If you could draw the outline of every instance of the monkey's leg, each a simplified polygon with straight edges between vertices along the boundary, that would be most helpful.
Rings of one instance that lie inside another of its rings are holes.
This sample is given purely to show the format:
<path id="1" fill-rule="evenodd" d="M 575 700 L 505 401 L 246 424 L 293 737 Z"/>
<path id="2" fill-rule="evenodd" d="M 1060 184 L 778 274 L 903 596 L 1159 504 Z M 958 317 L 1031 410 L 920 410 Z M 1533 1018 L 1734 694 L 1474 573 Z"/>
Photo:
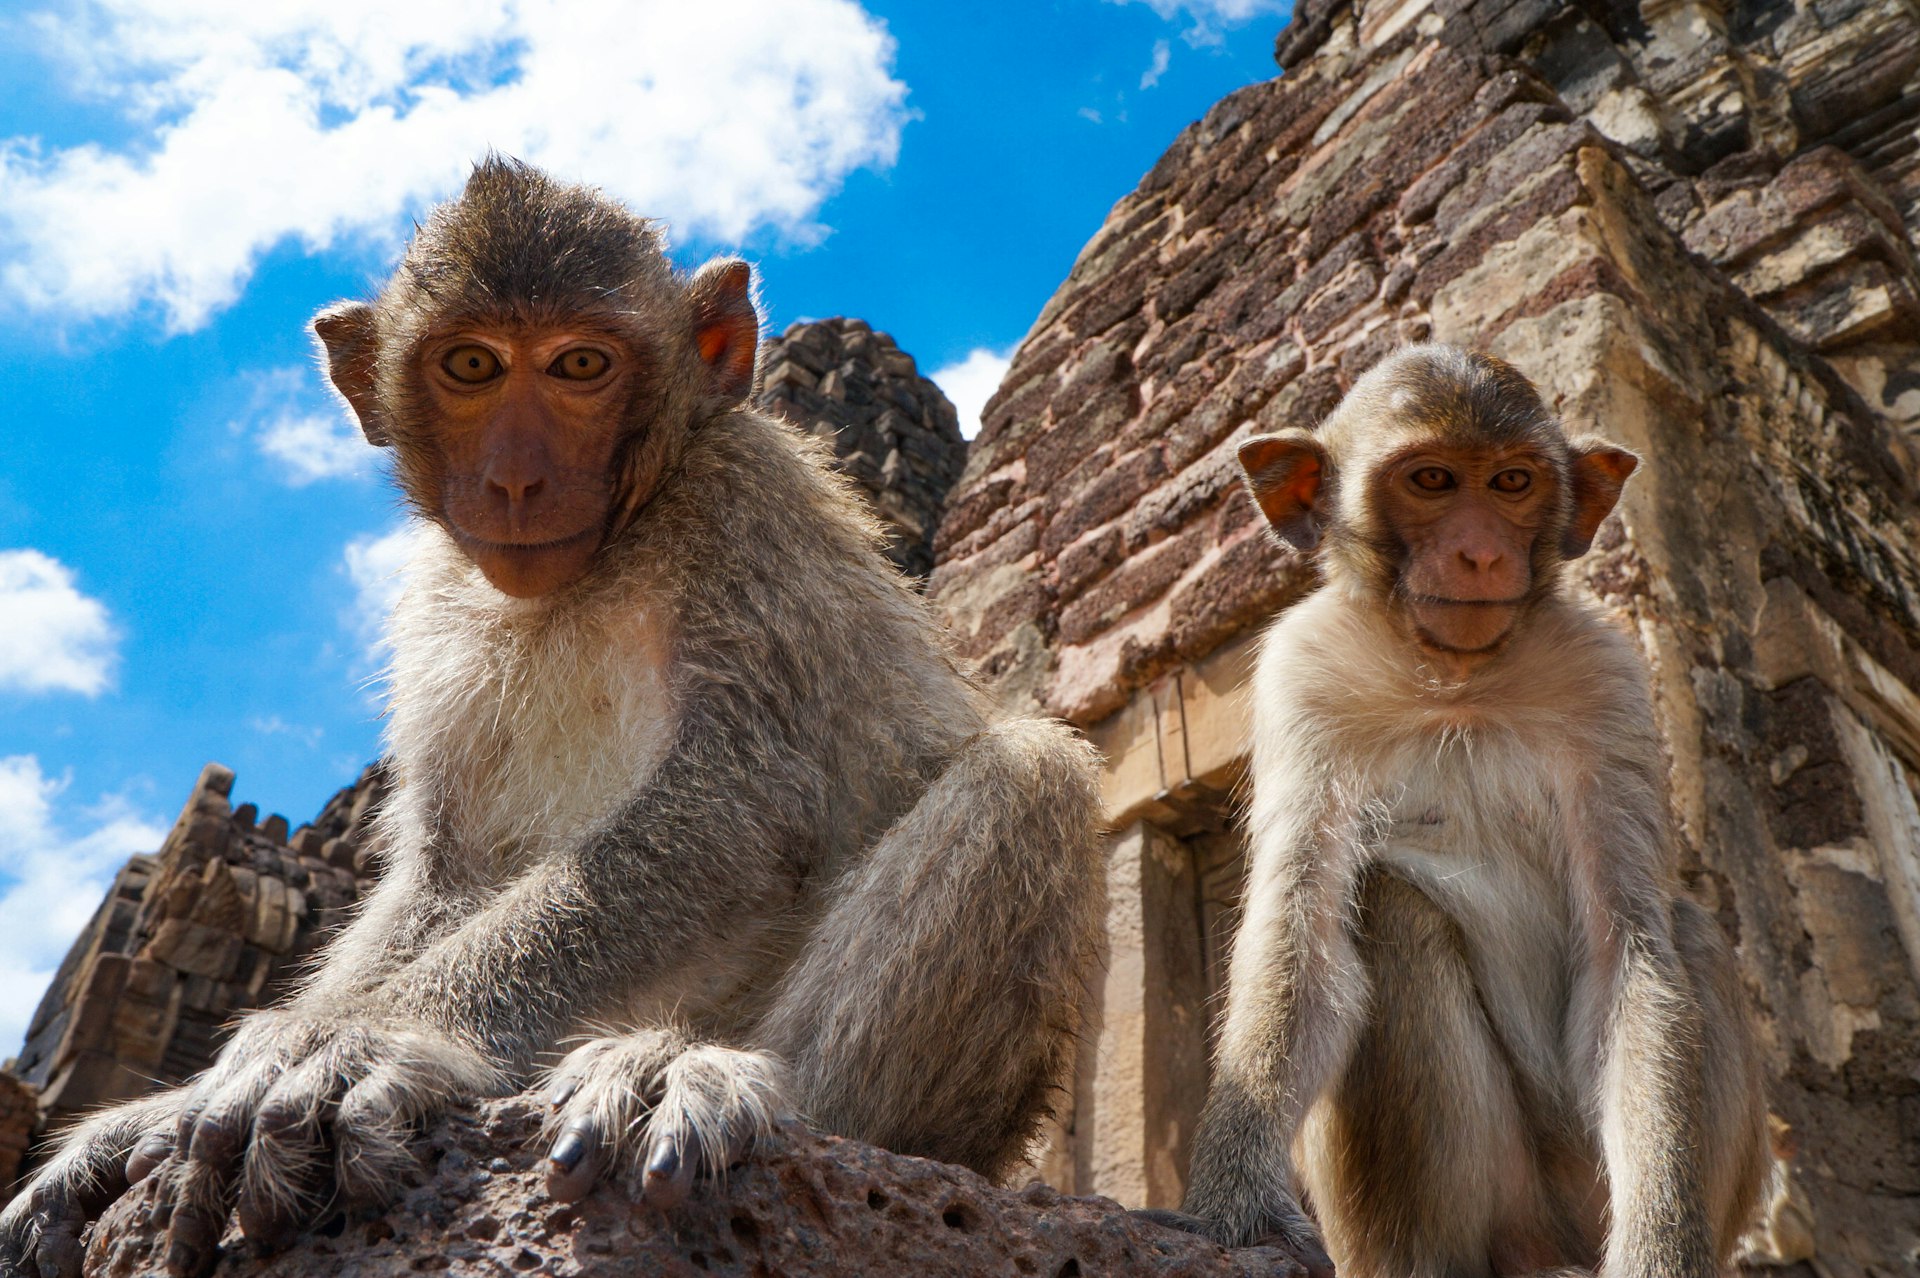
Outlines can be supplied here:
<path id="1" fill-rule="evenodd" d="M 79 1124 L 61 1139 L 57 1152 L 22 1188 L 0 1216 L 0 1274 L 25 1278 L 78 1278 L 84 1251 L 78 1238 L 87 1225 L 134 1181 L 142 1179 L 171 1148 L 167 1135 L 185 1102 L 185 1090 L 172 1090 L 105 1110 Z"/>
<path id="2" fill-rule="evenodd" d="M 1709 1216 L 1715 1227 L 1716 1257 L 1724 1266 L 1739 1236 L 1753 1224 L 1770 1166 L 1762 1077 L 1750 1019 L 1733 958 L 1719 927 L 1706 912 L 1689 899 L 1675 901 L 1673 919 L 1675 945 L 1701 1005 L 1703 1042 L 1702 1180 Z"/>
<path id="3" fill-rule="evenodd" d="M 747 1155 L 785 1113 L 779 1063 L 768 1054 L 695 1043 L 670 1029 L 648 1029 L 592 1041 L 568 1054 L 551 1078 L 554 1112 L 545 1135 L 550 1143 L 548 1185 L 554 1199 L 568 1203 L 585 1194 L 614 1158 L 625 1154 L 643 1167 L 642 1196 L 663 1210 L 679 1203 L 697 1173 L 718 1174 Z"/>
<path id="4" fill-rule="evenodd" d="M 1528 1227 L 1542 1219 L 1540 1182 L 1510 1066 L 1486 1020 L 1456 926 L 1424 893 L 1386 871 L 1373 870 L 1361 884 L 1355 943 L 1373 989 L 1369 1012 L 1345 1072 L 1303 1125 L 1301 1175 L 1341 1278 L 1489 1278 L 1529 1271 L 1569 1259 Z"/>
<path id="5" fill-rule="evenodd" d="M 1059 724 L 1015 720 L 975 736 L 832 893 L 833 907 L 817 924 L 757 1037 L 790 1065 L 795 1105 L 808 1120 L 827 1130 L 907 1153 L 960 1163 L 992 1177 L 1015 1164 L 1071 1063 L 1088 976 L 1104 912 L 1097 789 L 1088 748 Z"/>

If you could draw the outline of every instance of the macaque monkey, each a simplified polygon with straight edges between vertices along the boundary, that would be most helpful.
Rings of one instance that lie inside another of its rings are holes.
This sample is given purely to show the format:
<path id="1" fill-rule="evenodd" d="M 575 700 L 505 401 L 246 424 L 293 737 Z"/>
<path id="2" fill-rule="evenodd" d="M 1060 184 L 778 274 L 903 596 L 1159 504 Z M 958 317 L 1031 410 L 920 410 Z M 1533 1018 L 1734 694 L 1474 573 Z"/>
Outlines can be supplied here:
<path id="1" fill-rule="evenodd" d="M 1238 450 L 1252 496 L 1282 542 L 1318 554 L 1325 584 L 1267 632 L 1253 681 L 1249 874 L 1211 1090 L 1196 1137 L 1183 1223 L 1233 1246 L 1275 1240 L 1320 1274 L 1336 1259 L 1342 1278 L 1439 1278 L 1604 1272 L 1610 1278 L 1706 1278 L 1719 1273 L 1754 1209 L 1767 1164 L 1762 1085 L 1742 990 L 1717 924 L 1679 893 L 1663 760 L 1642 659 L 1630 639 L 1563 585 L 1562 565 L 1586 552 L 1638 459 L 1597 439 L 1568 439 L 1526 378 L 1499 360 L 1439 345 L 1402 350 L 1365 375 L 1319 430 L 1250 437 Z"/>
<path id="2" fill-rule="evenodd" d="M 376 301 L 329 308 L 313 322 L 333 381 L 372 443 L 388 449 L 419 534 L 395 616 L 387 744 L 396 786 L 377 823 L 382 878 L 296 996 L 242 1021 L 207 1074 L 82 1123 L 0 1219 L 0 1270 L 36 1278 L 76 1274 L 84 1223 L 131 1182 L 151 1174 L 173 1273 L 203 1273 L 234 1208 L 246 1237 L 271 1248 L 317 1220 L 330 1203 L 389 1199 L 413 1166 L 407 1135 L 437 1109 L 549 1077 L 549 1189 L 572 1201 L 616 1162 L 636 1169 L 647 1201 L 671 1208 L 697 1177 L 741 1159 L 789 1111 L 833 1132 L 998 1175 L 1015 1165 L 1070 1060 L 1103 914 L 1097 779 L 1090 748 L 1057 723 L 995 718 L 984 695 L 959 671 L 923 600 L 882 557 L 880 528 L 806 435 L 750 408 L 759 326 L 746 263 L 729 259 L 677 276 L 654 226 L 598 192 L 492 157 L 419 231 Z"/>

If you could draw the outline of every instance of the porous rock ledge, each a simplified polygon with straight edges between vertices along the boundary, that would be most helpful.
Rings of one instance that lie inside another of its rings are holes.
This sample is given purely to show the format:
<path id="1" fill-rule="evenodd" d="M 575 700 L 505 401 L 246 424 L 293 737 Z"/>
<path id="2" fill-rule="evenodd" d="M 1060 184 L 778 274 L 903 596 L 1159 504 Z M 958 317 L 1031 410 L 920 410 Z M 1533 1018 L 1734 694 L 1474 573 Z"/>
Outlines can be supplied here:
<path id="1" fill-rule="evenodd" d="M 494 1101 L 439 1121 L 422 1142 L 424 1177 L 388 1211 L 335 1217 L 284 1253 L 257 1259 L 234 1229 L 227 1234 L 217 1276 L 380 1277 L 431 1272 L 465 1275 L 744 1275 L 802 1278 L 817 1275 L 1034 1275 L 1044 1278 L 1107 1275 L 1288 1275 L 1300 1272 L 1282 1253 L 1264 1247 L 1233 1251 L 1129 1217 L 1111 1199 L 1066 1196 L 1037 1183 L 1020 1190 L 1001 1189 L 964 1169 L 786 1126 L 775 1145 L 720 1183 L 703 1182 L 669 1215 L 642 1205 L 625 1177 L 612 1177 L 571 1207 L 556 1203 L 544 1193 L 535 1097 Z M 133 1278 L 162 1272 L 148 1181 L 114 1205 L 93 1232 L 86 1263 L 88 1278 Z"/>

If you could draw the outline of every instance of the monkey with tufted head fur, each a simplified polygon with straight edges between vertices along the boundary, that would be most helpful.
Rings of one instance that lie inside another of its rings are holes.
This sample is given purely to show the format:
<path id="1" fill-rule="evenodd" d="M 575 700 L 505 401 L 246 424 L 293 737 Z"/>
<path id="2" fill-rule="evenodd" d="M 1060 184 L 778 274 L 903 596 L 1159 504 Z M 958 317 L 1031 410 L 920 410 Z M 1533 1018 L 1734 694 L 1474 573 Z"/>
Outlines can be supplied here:
<path id="1" fill-rule="evenodd" d="M 1679 892 L 1662 754 L 1642 660 L 1631 641 L 1562 583 L 1563 564 L 1585 553 L 1638 459 L 1597 439 L 1568 439 L 1526 378 L 1495 358 L 1427 345 L 1399 352 L 1366 374 L 1320 429 L 1249 438 L 1238 450 L 1251 494 L 1282 542 L 1318 554 L 1325 584 L 1268 630 L 1254 674 L 1249 873 L 1212 1084 L 1195 1147 L 1181 1223 L 1234 1245 L 1273 1238 L 1321 1273 L 1331 1252 L 1344 1278 L 1604 1272 L 1612 1278 L 1706 1278 L 1720 1271 L 1753 1211 L 1766 1164 L 1761 1076 L 1740 985 L 1715 922 Z"/>
<path id="2" fill-rule="evenodd" d="M 239 1024 L 210 1071 L 184 1087 L 104 1113 L 79 1126 L 0 1218 L 0 1271 L 43 1278 L 77 1273 L 84 1223 L 131 1181 L 151 1175 L 174 1273 L 207 1269 L 232 1208 L 248 1238 L 273 1247 L 334 1202 L 387 1198 L 412 1166 L 408 1131 L 448 1102 L 517 1088 L 550 1072 L 549 1188 L 577 1199 L 615 1159 L 638 1167 L 647 1200 L 670 1208 L 695 1179 L 744 1156 L 789 1111 L 832 1131 L 998 1175 L 1016 1164 L 1070 1058 L 1102 912 L 1096 780 L 1090 750 L 1058 724 L 996 717 L 952 659 L 922 599 L 880 556 L 878 527 L 808 437 L 749 408 L 759 327 L 745 263 L 721 260 L 683 280 L 666 262 L 655 227 L 599 193 L 493 158 L 420 230 L 378 300 L 330 308 L 315 321 L 331 376 L 419 515 L 417 544 L 394 617 L 388 748 L 396 787 L 378 819 L 382 879 L 296 996 Z"/>

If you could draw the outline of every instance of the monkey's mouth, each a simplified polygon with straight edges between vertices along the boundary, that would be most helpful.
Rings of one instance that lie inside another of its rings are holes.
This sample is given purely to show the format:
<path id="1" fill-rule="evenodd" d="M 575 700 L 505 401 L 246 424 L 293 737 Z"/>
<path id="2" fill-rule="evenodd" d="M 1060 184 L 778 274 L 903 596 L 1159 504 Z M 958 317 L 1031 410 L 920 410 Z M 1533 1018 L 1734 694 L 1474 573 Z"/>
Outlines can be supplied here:
<path id="1" fill-rule="evenodd" d="M 1470 608 L 1475 607 L 1517 607 L 1526 601 L 1527 596 L 1523 595 L 1507 598 L 1468 599 L 1423 595 L 1414 595 L 1409 597 L 1409 602 L 1417 608 L 1436 607 Z"/>
<path id="2" fill-rule="evenodd" d="M 508 541 L 494 541 L 479 537 L 449 521 L 456 540 L 470 554 L 480 553 L 498 555 L 533 555 L 574 548 L 598 536 L 600 529 L 598 525 L 591 525 L 573 534 L 549 540 L 534 542 Z"/>
<path id="3" fill-rule="evenodd" d="M 1525 598 L 1471 599 L 1417 595 L 1411 597 L 1409 610 L 1415 636 L 1421 645 L 1433 651 L 1464 656 L 1489 654 L 1499 649 L 1509 636 Z"/>
<path id="4" fill-rule="evenodd" d="M 601 527 L 596 524 L 567 536 L 536 542 L 498 542 L 474 536 L 449 521 L 453 538 L 461 550 L 496 589 L 516 598 L 532 598 L 547 595 L 578 580 L 593 562 L 601 541 Z"/>

